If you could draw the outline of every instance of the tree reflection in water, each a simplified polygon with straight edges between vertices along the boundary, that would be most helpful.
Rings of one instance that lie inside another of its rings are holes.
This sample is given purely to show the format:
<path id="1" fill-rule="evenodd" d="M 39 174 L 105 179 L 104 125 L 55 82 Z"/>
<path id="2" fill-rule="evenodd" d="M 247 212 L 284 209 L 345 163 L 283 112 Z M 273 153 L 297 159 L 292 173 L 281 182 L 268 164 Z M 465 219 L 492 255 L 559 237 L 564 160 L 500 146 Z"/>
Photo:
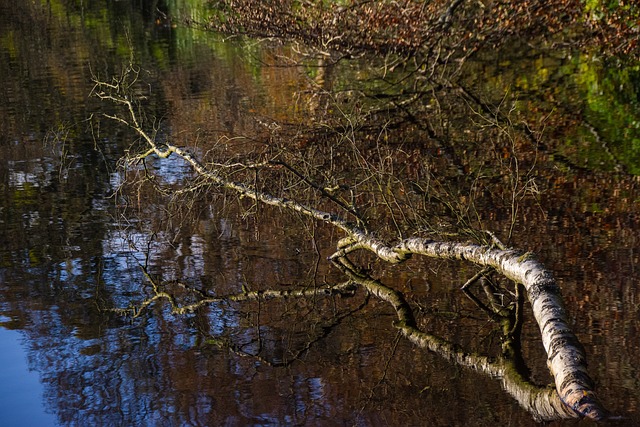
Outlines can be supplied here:
<path id="1" fill-rule="evenodd" d="M 132 89 L 138 81 L 139 70 L 131 64 L 121 76 L 108 82 L 95 78 L 94 96 L 121 107 L 122 112 L 103 116 L 133 130 L 144 143 L 138 154 L 131 152 L 122 162 L 132 175 L 132 184 L 122 185 L 125 194 L 133 184 L 139 199 L 145 186 L 158 195 L 170 195 L 169 204 L 191 203 L 212 192 L 226 191 L 238 197 L 251 199 L 256 209 L 261 205 L 273 206 L 331 226 L 347 235 L 338 242 L 337 250 L 328 258 L 347 275 L 365 287 L 367 291 L 392 304 L 398 314 L 402 333 L 415 343 L 458 363 L 503 379 L 505 387 L 538 419 L 547 420 L 585 416 L 599 420 L 609 416 L 593 392 L 593 382 L 587 373 L 584 349 L 569 327 L 559 288 L 550 272 L 526 255 L 507 248 L 490 232 L 486 232 L 494 242 L 490 245 L 472 225 L 477 218 L 467 217 L 469 209 L 449 193 L 439 199 L 460 222 L 453 234 L 473 236 L 481 245 L 415 236 L 390 245 L 379 237 L 388 229 L 383 220 L 388 214 L 401 237 L 403 232 L 395 215 L 402 214 L 405 232 L 436 235 L 444 233 L 428 225 L 430 219 L 424 208 L 415 208 L 421 197 L 413 198 L 403 191 L 405 177 L 378 169 L 363 153 L 354 138 L 344 151 L 330 144 L 343 159 L 360 167 L 361 180 L 377 182 L 369 195 L 361 189 L 356 195 L 351 188 L 351 206 L 345 198 L 334 194 L 337 189 L 329 191 L 325 184 L 316 184 L 316 162 L 325 163 L 324 157 L 301 160 L 297 152 L 290 152 L 287 140 L 272 153 L 273 136 L 266 149 L 245 152 L 240 161 L 233 155 L 230 160 L 218 154 L 211 163 L 205 158 L 225 143 L 217 143 L 202 157 L 172 143 L 157 138 L 157 128 L 147 134 L 139 104 L 131 98 Z M 406 261 L 415 253 L 436 258 L 466 260 L 485 268 L 485 274 L 493 270 L 516 283 L 516 300 L 520 289 L 526 291 L 542 336 L 550 371 L 555 380 L 556 391 L 537 389 L 527 382 L 517 368 L 524 363 L 514 339 L 520 336 L 522 304 L 514 303 L 517 318 L 495 299 L 494 290 L 485 288 L 489 304 L 484 304 L 467 289 L 481 274 L 477 274 L 462 287 L 475 303 L 503 323 L 504 343 L 499 364 L 455 350 L 453 345 L 417 329 L 413 313 L 402 294 L 358 273 L 359 269 L 346 256 L 360 249 L 371 251 L 380 260 L 395 264 Z M 521 175 L 517 158 L 505 170 L 511 185 L 511 235 L 522 196 L 537 191 L 532 178 Z M 172 312 L 180 314 L 220 299 L 205 298 L 194 304 L 179 306 L 172 294 L 159 290 L 158 285 L 145 268 L 144 274 L 153 288 L 153 295 L 137 307 L 116 310 L 136 317 L 154 301 L 164 298 L 171 303 Z M 179 183 L 160 174 L 149 174 L 147 162 L 172 157 L 188 165 L 195 176 Z M 244 286 L 242 296 L 227 296 L 227 300 L 248 300 L 266 297 L 314 296 L 305 292 L 249 291 Z M 382 201 L 377 217 L 369 216 L 365 219 L 359 212 L 362 205 L 374 204 L 378 196 Z M 357 224 L 348 221 L 339 213 L 321 208 L 323 199 L 338 207 L 338 212 L 355 217 Z M 343 170 L 333 166 L 324 179 L 345 180 L 352 177 L 339 175 Z M 444 187 L 444 177 L 431 172 L 429 185 L 433 187 Z M 390 153 L 379 162 L 392 170 L 397 157 Z M 420 217 L 427 223 L 418 228 L 408 217 Z M 383 190 L 380 183 L 389 180 L 388 188 Z M 318 191 L 319 197 L 311 197 L 309 191 Z M 431 212 L 431 220 L 443 218 Z M 377 224 L 374 233 L 368 227 L 373 223 Z M 273 175 L 278 184 L 272 184 L 269 175 Z M 174 210 L 168 210 L 170 216 L 177 216 Z M 271 191 L 259 189 L 271 185 Z M 146 207 L 138 206 L 138 211 L 144 211 Z M 284 173 L 273 172 L 283 168 Z"/>
<path id="2" fill-rule="evenodd" d="M 9 327 L 23 332 L 31 369 L 37 370 L 47 387 L 47 406 L 64 424 L 201 424 L 323 424 L 429 425 L 533 425 L 532 418 L 500 390 L 499 382 L 454 366 L 398 337 L 393 309 L 358 290 L 354 297 L 319 296 L 311 301 L 295 298 L 207 304 L 194 312 L 175 316 L 167 303 L 152 304 L 135 319 L 115 315 L 106 309 L 139 304 L 154 293 L 144 271 L 180 304 L 262 290 L 319 289 L 345 280 L 323 262 L 337 239 L 331 232 L 282 212 L 261 209 L 244 199 L 241 207 L 217 197 L 171 208 L 194 213 L 187 221 L 166 214 L 165 199 L 146 191 L 109 197 L 127 177 L 113 166 L 133 136 L 103 121 L 92 136 L 86 112 L 109 110 L 88 98 L 91 72 L 117 72 L 133 50 L 152 82 L 143 91 L 147 112 L 163 121 L 158 136 L 181 143 L 225 140 L 239 158 L 268 142 L 291 136 L 289 124 L 316 123 L 320 129 L 350 130 L 361 142 L 367 161 L 383 171 L 403 170 L 412 178 L 402 191 L 421 197 L 427 210 L 449 211 L 429 191 L 460 197 L 461 204 L 480 194 L 475 208 L 483 227 L 507 236 L 510 214 L 505 206 L 504 175 L 495 165 L 492 152 L 508 165 L 514 143 L 523 172 L 535 163 L 536 196 L 521 204 L 512 244 L 535 251 L 557 275 L 602 394 L 614 410 L 637 415 L 637 273 L 637 163 L 633 143 L 636 69 L 610 65 L 593 52 L 586 54 L 558 48 L 540 52 L 514 45 L 467 62 L 456 88 L 436 87 L 424 93 L 418 110 L 397 116 L 376 115 L 359 130 L 325 114 L 335 107 L 357 119 L 388 86 L 381 80 L 369 85 L 373 62 L 314 59 L 286 69 L 273 59 L 295 56 L 288 47 L 235 43 L 156 23 L 157 9 L 183 8 L 179 2 L 0 2 L 0 72 L 5 90 L 0 106 L 1 239 L 0 304 Z M 477 272 L 456 263 L 427 264 L 413 259 L 398 269 L 385 269 L 364 259 L 370 275 L 401 291 L 412 304 L 420 329 L 494 355 L 500 355 L 502 331 L 450 284 L 461 284 Z M 536 384 L 550 382 L 536 329 L 523 322 L 523 351 Z M 517 107 L 506 118 L 516 125 L 515 139 L 470 125 L 494 117 L 498 105 Z M 306 162 L 321 154 L 331 159 L 331 148 L 312 134 L 299 134 L 290 141 Z M 177 163 L 148 162 L 149 169 L 174 185 L 190 177 Z M 448 188 L 429 187 L 425 164 L 448 175 Z M 375 218 L 385 200 L 377 199 L 363 211 Z M 534 154 L 523 129 L 542 137 Z M 445 230 L 460 217 L 425 224 Z M 198 143 L 192 153 L 203 154 L 213 147 Z M 325 186 L 340 195 L 344 181 Z M 359 181 L 358 189 L 368 190 L 371 181 Z M 13 384 L 4 384 L 3 393 L 12 393 Z M 312 182 L 326 182 L 320 172 Z M 93 150 L 96 137 L 102 152 Z M 355 94 L 375 95 L 358 100 Z"/>

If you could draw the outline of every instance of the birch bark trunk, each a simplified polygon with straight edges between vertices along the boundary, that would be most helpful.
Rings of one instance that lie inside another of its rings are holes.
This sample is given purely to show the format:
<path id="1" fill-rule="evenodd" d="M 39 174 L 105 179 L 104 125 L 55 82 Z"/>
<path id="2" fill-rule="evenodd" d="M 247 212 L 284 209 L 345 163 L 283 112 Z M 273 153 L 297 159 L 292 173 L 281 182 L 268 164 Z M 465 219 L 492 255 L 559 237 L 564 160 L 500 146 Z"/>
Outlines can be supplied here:
<path id="1" fill-rule="evenodd" d="M 376 245 L 369 245 L 370 238 L 359 240 L 356 236 L 343 240 L 341 249 L 331 257 L 336 259 L 356 249 L 369 249 L 381 258 L 394 262 L 398 262 L 414 254 L 443 259 L 456 259 L 469 261 L 478 265 L 491 267 L 508 278 L 524 286 L 541 334 L 543 345 L 547 355 L 547 365 L 554 378 L 557 393 L 564 404 L 579 415 L 598 420 L 606 418 L 608 414 L 594 393 L 594 383 L 587 371 L 587 364 L 585 352 L 578 339 L 570 328 L 559 288 L 552 274 L 539 263 L 528 255 L 512 250 L 506 250 L 473 244 L 454 242 L 443 242 L 420 238 L 407 239 L 394 246 L 385 246 L 376 241 Z"/>
<path id="2" fill-rule="evenodd" d="M 449 341 L 420 330 L 417 326 L 413 313 L 402 293 L 383 284 L 377 280 L 359 274 L 354 271 L 348 260 L 342 258 L 333 262 L 340 269 L 352 280 L 380 299 L 389 303 L 395 310 L 399 320 L 396 325 L 407 339 L 419 347 L 431 351 L 448 360 L 477 372 L 483 373 L 495 378 L 500 378 L 504 389 L 508 393 L 526 410 L 533 415 L 537 421 L 548 421 L 577 418 L 582 415 L 572 409 L 563 402 L 556 390 L 552 388 L 536 386 L 524 377 L 518 369 L 516 362 L 512 355 L 495 358 L 491 358 L 477 354 L 464 351 Z M 515 344 L 510 336 L 504 336 L 511 351 Z M 510 323 L 508 329 L 514 326 Z M 520 321 L 513 318 L 513 322 Z"/>
<path id="3" fill-rule="evenodd" d="M 96 81 L 95 96 L 125 106 L 131 116 L 129 120 L 116 116 L 106 116 L 133 128 L 149 146 L 149 150 L 133 159 L 137 161 L 153 154 L 163 159 L 175 154 L 190 164 L 196 174 L 210 182 L 262 203 L 294 211 L 331 225 L 345 232 L 349 236 L 339 241 L 338 250 L 329 258 L 335 261 L 356 250 L 363 249 L 371 251 L 381 259 L 393 263 L 402 262 L 414 254 L 444 259 L 458 259 L 493 268 L 508 278 L 524 286 L 542 337 L 543 344 L 547 355 L 547 364 L 554 378 L 557 393 L 562 402 L 576 414 L 598 420 L 609 416 L 595 395 L 593 382 L 587 372 L 585 352 L 569 326 L 558 285 L 550 272 L 537 261 L 516 251 L 459 242 L 440 242 L 422 238 L 408 238 L 394 246 L 390 246 L 370 233 L 362 230 L 334 213 L 323 211 L 288 198 L 276 197 L 243 184 L 231 181 L 215 170 L 210 170 L 191 154 L 175 145 L 165 144 L 161 147 L 141 128 L 137 118 L 135 104 L 122 93 L 123 89 L 119 84 L 110 84 Z M 414 341 L 416 335 L 412 333 L 407 336 Z"/>

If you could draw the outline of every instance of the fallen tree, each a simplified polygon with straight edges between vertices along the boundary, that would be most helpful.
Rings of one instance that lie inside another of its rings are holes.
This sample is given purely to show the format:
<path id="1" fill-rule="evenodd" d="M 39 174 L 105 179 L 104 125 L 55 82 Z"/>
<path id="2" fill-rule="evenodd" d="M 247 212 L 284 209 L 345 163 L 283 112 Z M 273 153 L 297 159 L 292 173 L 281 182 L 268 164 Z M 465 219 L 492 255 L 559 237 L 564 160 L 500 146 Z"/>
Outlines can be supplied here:
<path id="1" fill-rule="evenodd" d="M 129 66 L 122 78 L 106 82 L 96 79 L 93 95 L 124 107 L 124 115 L 113 114 L 105 116 L 132 129 L 143 140 L 142 148 L 129 155 L 124 163 L 128 167 L 134 167 L 151 159 L 179 159 L 191 168 L 196 178 L 194 188 L 213 187 L 232 192 L 238 197 L 250 199 L 257 203 L 291 211 L 336 228 L 346 235 L 329 259 L 355 283 L 394 307 L 399 319 L 397 326 L 409 340 L 459 364 L 501 379 L 507 389 L 521 405 L 541 419 L 549 420 L 562 418 L 587 417 L 598 420 L 609 416 L 595 394 L 593 382 L 587 372 L 585 352 L 570 327 L 557 283 L 550 272 L 529 254 L 504 247 L 497 239 L 487 244 L 440 240 L 416 236 L 389 243 L 367 228 L 355 205 L 349 205 L 335 196 L 326 187 L 316 184 L 307 176 L 298 172 L 294 174 L 309 190 L 320 193 L 322 199 L 328 200 L 356 219 L 354 223 L 335 212 L 301 202 L 295 197 L 272 194 L 253 185 L 231 179 L 224 165 L 205 162 L 186 149 L 167 141 L 159 142 L 153 133 L 147 133 L 140 118 L 139 106 L 131 96 L 131 87 L 137 78 L 137 71 Z M 501 358 L 496 362 L 461 351 L 449 343 L 421 331 L 417 328 L 410 308 L 399 292 L 385 286 L 363 273 L 349 261 L 348 256 L 358 250 L 370 251 L 379 259 L 392 264 L 401 263 L 415 254 L 433 258 L 463 260 L 481 267 L 485 272 L 493 271 L 511 280 L 516 288 L 522 284 L 532 308 L 547 356 L 547 364 L 555 385 L 554 390 L 540 389 L 523 380 L 514 365 L 513 343 L 517 337 L 515 319 L 506 329 L 508 339 Z M 296 170 L 275 156 L 260 162 L 260 166 L 277 166 L 292 171 Z M 157 299 L 165 298 L 172 302 L 177 313 L 181 312 L 169 295 L 157 291 L 155 296 L 143 304 L 143 308 Z M 254 172 L 256 165 L 242 164 L 243 168 Z M 249 299 L 251 294 L 245 293 L 244 298 Z"/>
<path id="2" fill-rule="evenodd" d="M 405 337 L 419 347 L 433 352 L 454 363 L 501 380 L 503 388 L 526 410 L 531 413 L 536 420 L 543 421 L 578 417 L 580 413 L 570 408 L 560 396 L 556 389 L 533 385 L 523 374 L 519 364 L 521 355 L 518 342 L 521 323 L 522 298 L 518 298 L 518 305 L 511 310 L 495 311 L 491 313 L 502 323 L 503 335 L 503 346 L 502 357 L 496 359 L 464 351 L 454 344 L 444 339 L 425 332 L 418 328 L 411 309 L 401 293 L 372 278 L 357 272 L 353 265 L 343 257 L 334 260 L 334 264 L 355 282 L 361 285 L 372 294 L 392 305 L 396 311 L 399 321 L 396 325 Z M 594 418 L 602 417 L 603 413 L 597 403 L 595 408 L 580 408 L 597 411 L 586 415 Z"/>

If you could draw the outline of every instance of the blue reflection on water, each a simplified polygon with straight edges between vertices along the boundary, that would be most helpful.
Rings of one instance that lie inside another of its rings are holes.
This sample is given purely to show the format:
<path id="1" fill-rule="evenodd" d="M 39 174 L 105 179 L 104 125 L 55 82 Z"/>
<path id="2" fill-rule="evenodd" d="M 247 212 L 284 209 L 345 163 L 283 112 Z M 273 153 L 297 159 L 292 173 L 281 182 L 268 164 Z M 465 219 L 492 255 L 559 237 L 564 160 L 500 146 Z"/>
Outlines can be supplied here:
<path id="1" fill-rule="evenodd" d="M 0 384 L 11 384 L 10 390 L 3 387 L 5 392 L 0 399 L 0 425 L 9 427 L 14 426 L 19 426 L 23 427 L 32 426 L 44 427 L 57 425 L 55 416 L 44 411 L 43 396 L 44 388 L 40 381 L 37 373 L 30 370 L 27 364 L 27 356 L 22 344 L 21 335 L 16 331 L 0 328 L 0 345 L 2 349 L 0 353 Z"/>

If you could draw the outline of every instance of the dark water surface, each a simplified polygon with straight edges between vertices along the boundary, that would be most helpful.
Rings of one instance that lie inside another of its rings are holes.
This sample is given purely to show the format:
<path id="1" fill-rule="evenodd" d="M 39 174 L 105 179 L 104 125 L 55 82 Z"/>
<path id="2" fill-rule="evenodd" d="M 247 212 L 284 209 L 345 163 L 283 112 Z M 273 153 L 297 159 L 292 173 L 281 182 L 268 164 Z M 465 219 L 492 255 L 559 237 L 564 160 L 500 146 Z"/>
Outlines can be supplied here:
<path id="1" fill-rule="evenodd" d="M 390 309 L 359 294 L 354 297 L 238 304 L 211 304 L 189 315 L 172 315 L 168 304 L 157 302 L 140 318 L 132 319 L 104 310 L 141 301 L 150 289 L 140 266 L 146 262 L 152 275 L 175 282 L 173 292 L 187 303 L 200 293 L 220 295 L 242 292 L 244 286 L 285 289 L 336 282 L 341 277 L 323 261 L 335 245 L 336 236 L 324 229 L 311 230 L 294 216 L 263 210 L 253 216 L 213 202 L 191 224 L 167 223 L 161 229 L 162 205 L 143 199 L 145 218 L 121 218 L 120 199 L 112 196 L 123 178 L 115 164 L 134 136 L 112 122 L 87 119 L 112 108 L 91 97 L 93 75 L 117 75 L 133 53 L 145 82 L 145 106 L 152 115 L 165 118 L 160 133 L 181 129 L 176 138 L 203 138 L 217 134 L 258 135 L 273 121 L 294 122 L 305 118 L 293 95 L 308 86 L 309 69 L 263 67 L 260 47 L 188 29 L 166 19 L 164 13 L 202 18 L 205 12 L 199 1 L 106 1 L 85 2 L 0 0 L 0 326 L 0 425 L 211 425 L 535 425 L 534 421 L 501 388 L 499 382 L 465 370 L 418 349 L 397 336 Z M 534 114 L 554 109 L 539 162 L 540 194 L 536 203 L 524 207 L 513 244 L 536 253 L 559 279 L 576 333 L 585 346 L 599 395 L 608 407 L 638 426 L 640 329 L 638 215 L 640 204 L 639 70 L 635 67 L 619 73 L 615 64 L 600 64 L 588 55 L 560 55 L 479 60 L 465 81 L 469 88 L 490 92 L 521 91 L 517 106 Z M 463 343 L 486 343 L 495 328 L 456 290 L 474 271 L 457 265 L 414 260 L 384 275 L 386 281 L 410 294 L 427 316 L 422 325 Z M 537 330 L 527 326 L 525 352 L 537 383 L 550 383 Z M 185 178 L 180 165 L 158 162 L 155 166 L 162 179 L 170 183 Z M 510 226 L 487 212 L 486 227 L 501 232 Z M 468 331 L 461 320 L 476 319 L 480 329 Z"/>

